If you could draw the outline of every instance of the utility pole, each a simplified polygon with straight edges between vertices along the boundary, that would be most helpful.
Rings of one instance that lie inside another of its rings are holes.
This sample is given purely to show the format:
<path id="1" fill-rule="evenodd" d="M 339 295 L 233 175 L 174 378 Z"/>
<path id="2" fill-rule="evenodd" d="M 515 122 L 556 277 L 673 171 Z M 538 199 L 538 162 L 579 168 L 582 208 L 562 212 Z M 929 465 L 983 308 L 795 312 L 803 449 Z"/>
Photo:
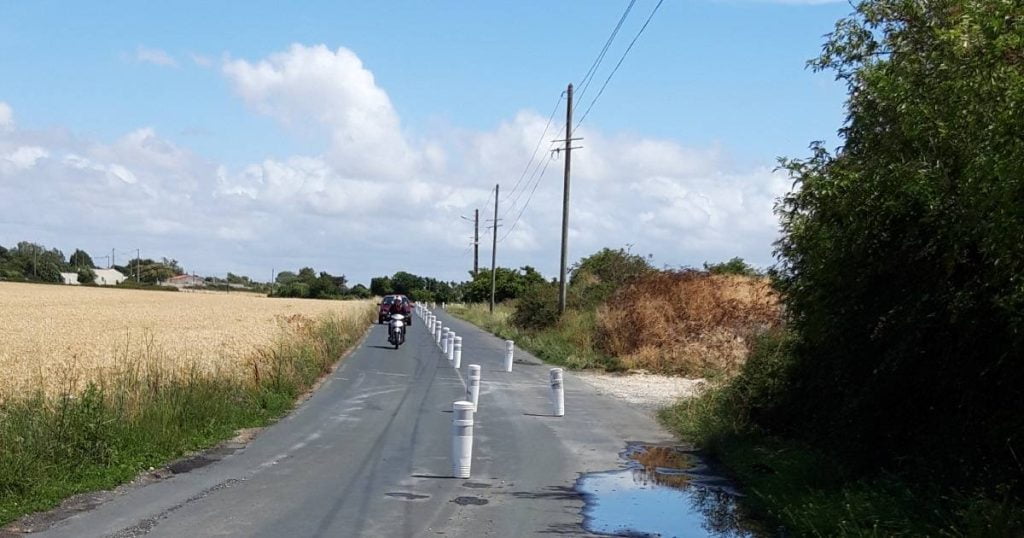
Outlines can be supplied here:
<path id="1" fill-rule="evenodd" d="M 558 306 L 560 314 L 564 313 L 566 307 L 567 291 L 566 280 L 569 207 L 571 158 L 572 142 L 573 85 L 569 83 L 567 90 L 566 124 L 564 178 L 562 218 L 561 251 L 559 281 L 559 301 Z"/>
<path id="2" fill-rule="evenodd" d="M 495 198 L 494 217 L 493 228 L 492 251 L 491 282 L 491 291 L 489 311 L 493 313 L 495 304 L 496 282 L 496 251 L 498 220 L 498 209 L 499 189 L 500 185 L 496 183 L 495 190 Z"/>
<path id="3" fill-rule="evenodd" d="M 137 248 L 136 269 L 136 279 L 137 283 L 141 283 L 141 258 L 140 249 Z"/>
<path id="4" fill-rule="evenodd" d="M 113 269 L 113 268 L 116 263 L 115 254 L 115 250 L 117 249 L 112 248 L 111 253 L 111 269 Z"/>
<path id="5" fill-rule="evenodd" d="M 479 209 L 474 209 L 474 255 L 473 272 L 474 278 L 478 273 L 478 262 L 479 240 Z"/>

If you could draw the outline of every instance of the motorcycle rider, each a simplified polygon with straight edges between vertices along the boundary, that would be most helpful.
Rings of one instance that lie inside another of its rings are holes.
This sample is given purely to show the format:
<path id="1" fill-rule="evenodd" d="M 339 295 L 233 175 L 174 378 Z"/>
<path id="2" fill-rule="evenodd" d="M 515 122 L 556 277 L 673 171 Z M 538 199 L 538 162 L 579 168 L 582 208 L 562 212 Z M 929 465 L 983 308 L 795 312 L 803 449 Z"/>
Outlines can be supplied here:
<path id="1" fill-rule="evenodd" d="M 390 317 L 391 315 L 400 314 L 405 316 L 405 308 L 404 303 L 406 299 L 400 296 L 395 296 L 393 300 L 390 305 L 388 312 Z M 408 320 L 405 320 L 406 324 L 408 324 Z"/>

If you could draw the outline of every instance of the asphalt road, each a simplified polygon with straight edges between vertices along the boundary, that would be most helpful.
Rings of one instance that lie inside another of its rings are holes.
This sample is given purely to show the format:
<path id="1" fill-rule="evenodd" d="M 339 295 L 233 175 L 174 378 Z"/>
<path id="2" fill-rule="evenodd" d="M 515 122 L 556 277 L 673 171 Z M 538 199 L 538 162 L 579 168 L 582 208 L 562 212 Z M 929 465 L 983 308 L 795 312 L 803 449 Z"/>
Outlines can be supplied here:
<path id="1" fill-rule="evenodd" d="M 566 374 L 566 417 L 551 417 L 548 396 L 548 367 L 518 348 L 512 374 L 501 370 L 505 342 L 438 311 L 440 319 L 463 337 L 462 373 L 453 369 L 417 317 L 405 345 L 398 350 L 389 349 L 385 326 L 375 326 L 366 339 L 307 401 L 245 446 L 218 461 L 132 490 L 99 506 L 55 523 L 42 536 L 246 536 L 271 537 L 342 536 L 522 536 L 538 534 L 587 535 L 582 526 L 583 498 L 572 489 L 580 473 L 619 468 L 618 454 L 628 441 L 668 442 L 672 437 L 643 412 L 600 394 L 571 374 Z M 451 402 L 465 398 L 464 379 L 472 362 L 482 365 L 482 381 L 475 427 L 472 479 L 451 479 Z"/>

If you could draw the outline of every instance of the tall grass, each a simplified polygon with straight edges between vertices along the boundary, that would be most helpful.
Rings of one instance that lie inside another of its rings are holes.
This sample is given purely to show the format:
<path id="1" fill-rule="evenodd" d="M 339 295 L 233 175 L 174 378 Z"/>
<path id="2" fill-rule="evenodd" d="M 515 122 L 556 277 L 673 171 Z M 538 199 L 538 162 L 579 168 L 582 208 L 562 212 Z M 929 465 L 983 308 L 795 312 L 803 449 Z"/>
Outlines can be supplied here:
<path id="1" fill-rule="evenodd" d="M 376 311 L 369 306 L 346 315 L 327 315 L 316 320 L 294 316 L 275 343 L 250 357 L 247 373 L 166 368 L 155 348 L 146 354 L 121 357 L 116 368 L 78 392 L 66 391 L 54 396 L 40 389 L 27 397 L 9 396 L 0 403 L 0 525 L 24 514 L 50 508 L 66 497 L 81 492 L 108 488 L 131 479 L 141 471 L 231 437 L 237 429 L 264 425 L 285 413 L 299 395 L 310 388 L 357 341 L 372 320 Z"/>
<path id="2" fill-rule="evenodd" d="M 525 330 L 515 327 L 510 321 L 514 308 L 514 303 L 509 302 L 496 305 L 494 313 L 489 312 L 488 306 L 483 304 L 457 304 L 448 306 L 447 311 L 501 338 L 514 340 L 519 347 L 527 350 L 542 360 L 550 363 L 578 369 L 593 368 L 602 368 L 613 372 L 622 368 L 617 360 L 602 353 L 595 348 L 594 338 L 595 334 L 596 314 L 592 311 L 582 311 L 570 310 L 553 326 L 538 330 Z"/>

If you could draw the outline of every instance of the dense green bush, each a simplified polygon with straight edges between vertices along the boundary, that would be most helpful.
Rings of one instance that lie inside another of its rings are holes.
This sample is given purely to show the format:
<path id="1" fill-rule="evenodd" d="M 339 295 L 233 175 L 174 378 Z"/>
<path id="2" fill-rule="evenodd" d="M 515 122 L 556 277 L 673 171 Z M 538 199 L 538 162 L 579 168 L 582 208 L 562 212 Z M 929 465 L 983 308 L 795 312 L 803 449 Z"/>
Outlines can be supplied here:
<path id="1" fill-rule="evenodd" d="M 777 274 L 798 339 L 784 394 L 773 395 L 757 413 L 759 423 L 773 431 L 812 437 L 842 452 L 864 470 L 884 468 L 912 471 L 945 482 L 986 488 L 1007 483 L 1016 494 L 1024 493 L 1021 466 L 1024 448 L 1024 249 L 1024 116 L 1024 6 L 1021 2 L 870 0 L 858 4 L 856 14 L 839 22 L 813 67 L 833 70 L 850 89 L 843 146 L 834 156 L 817 144 L 810 159 L 782 161 L 799 187 L 778 205 L 784 236 L 778 245 L 781 263 Z"/>
<path id="2" fill-rule="evenodd" d="M 569 285 L 568 300 L 571 307 L 583 309 L 592 309 L 609 298 L 614 292 L 627 283 L 654 270 L 650 263 L 650 258 L 634 254 L 625 249 L 615 249 L 605 248 L 583 259 L 573 266 Z"/>
<path id="3" fill-rule="evenodd" d="M 391 276 L 375 277 L 371 279 L 369 291 L 374 295 L 381 296 L 392 294 L 404 294 L 416 302 L 458 302 L 461 298 L 461 285 L 451 282 L 446 282 L 429 277 L 423 277 L 403 271 L 399 271 Z"/>
<path id="4" fill-rule="evenodd" d="M 712 274 L 735 275 L 746 276 L 751 277 L 762 276 L 761 271 L 747 263 L 740 257 L 735 257 L 725 262 L 713 263 L 704 262 L 703 266 L 704 270 Z"/>
<path id="5" fill-rule="evenodd" d="M 97 276 L 93 269 L 90 267 L 82 267 L 77 270 L 77 282 L 81 284 L 94 284 Z"/>
<path id="6" fill-rule="evenodd" d="M 558 287 L 550 282 L 532 285 L 516 302 L 513 313 L 510 320 L 513 325 L 519 328 L 537 330 L 546 328 L 555 324 L 559 320 L 558 303 Z"/>
<path id="7" fill-rule="evenodd" d="M 544 278 L 533 267 L 525 266 L 519 269 L 513 269 L 498 267 L 495 272 L 495 301 L 499 302 L 520 297 L 531 287 L 545 282 Z M 489 302 L 491 295 L 491 273 L 488 269 L 479 271 L 469 283 L 465 284 L 463 294 L 465 300 L 471 302 Z"/>

